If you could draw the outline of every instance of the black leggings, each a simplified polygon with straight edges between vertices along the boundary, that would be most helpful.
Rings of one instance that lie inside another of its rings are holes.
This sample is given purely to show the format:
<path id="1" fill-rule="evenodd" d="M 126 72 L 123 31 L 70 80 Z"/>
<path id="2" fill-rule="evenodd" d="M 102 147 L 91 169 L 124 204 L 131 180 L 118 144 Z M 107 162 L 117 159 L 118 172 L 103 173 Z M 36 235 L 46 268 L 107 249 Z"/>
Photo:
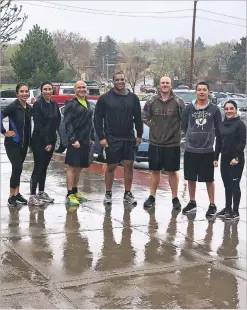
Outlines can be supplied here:
<path id="1" fill-rule="evenodd" d="M 226 208 L 230 211 L 232 210 L 232 202 L 233 204 L 233 210 L 238 212 L 241 196 L 240 181 L 241 179 L 244 166 L 245 162 L 244 155 L 243 153 L 239 158 L 239 163 L 231 167 L 230 163 L 233 158 L 229 158 L 229 156 L 222 156 L 221 159 L 221 174 L 225 189 L 226 204 Z"/>
<path id="2" fill-rule="evenodd" d="M 28 148 L 28 146 L 26 146 L 22 147 L 20 143 L 15 142 L 10 138 L 5 138 L 5 139 L 4 143 L 7 155 L 12 165 L 12 172 L 10 180 L 10 188 L 15 189 L 20 186 L 20 180 L 22 172 L 23 166 L 23 164 L 25 160 Z"/>
<path id="3" fill-rule="evenodd" d="M 51 143 L 52 147 L 51 151 L 46 151 L 45 148 L 46 147 L 39 137 L 33 137 L 31 141 L 31 145 L 33 154 L 34 162 L 34 168 L 32 173 L 30 185 L 31 195 L 35 195 L 36 193 L 37 185 L 39 185 L 39 191 L 44 191 L 46 178 L 47 169 L 51 160 L 54 151 L 55 143 Z"/>

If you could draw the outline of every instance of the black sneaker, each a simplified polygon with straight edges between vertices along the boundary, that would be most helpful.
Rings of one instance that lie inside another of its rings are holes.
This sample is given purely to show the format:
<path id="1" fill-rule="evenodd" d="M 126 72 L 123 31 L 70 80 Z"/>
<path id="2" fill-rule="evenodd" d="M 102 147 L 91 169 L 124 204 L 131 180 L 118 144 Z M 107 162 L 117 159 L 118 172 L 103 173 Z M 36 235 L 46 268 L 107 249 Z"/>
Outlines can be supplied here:
<path id="1" fill-rule="evenodd" d="M 227 209 L 225 208 L 223 209 L 219 212 L 215 215 L 220 218 L 224 218 L 227 213 Z"/>
<path id="2" fill-rule="evenodd" d="M 178 198 L 176 197 L 172 199 L 173 209 L 176 210 L 181 210 L 181 204 Z"/>
<path id="3" fill-rule="evenodd" d="M 19 193 L 16 195 L 16 201 L 18 204 L 22 204 L 26 205 L 28 201 Z"/>
<path id="4" fill-rule="evenodd" d="M 240 215 L 239 217 L 239 212 L 235 211 L 231 212 L 230 212 L 225 215 L 225 220 L 235 220 L 239 219 Z"/>
<path id="5" fill-rule="evenodd" d="M 151 194 L 148 199 L 144 202 L 144 208 L 150 208 L 154 206 L 155 204 L 155 199 Z"/>
<path id="6" fill-rule="evenodd" d="M 206 213 L 206 217 L 212 217 L 216 215 L 217 209 L 215 205 L 216 204 L 210 204 L 207 212 Z"/>
<path id="7" fill-rule="evenodd" d="M 190 201 L 185 208 L 183 208 L 182 212 L 186 214 L 187 213 L 189 213 L 196 212 L 197 206 L 195 201 L 190 200 Z"/>
<path id="8" fill-rule="evenodd" d="M 8 206 L 15 207 L 19 206 L 18 205 L 16 199 L 16 198 L 17 197 L 13 196 L 9 198 L 8 201 Z"/>

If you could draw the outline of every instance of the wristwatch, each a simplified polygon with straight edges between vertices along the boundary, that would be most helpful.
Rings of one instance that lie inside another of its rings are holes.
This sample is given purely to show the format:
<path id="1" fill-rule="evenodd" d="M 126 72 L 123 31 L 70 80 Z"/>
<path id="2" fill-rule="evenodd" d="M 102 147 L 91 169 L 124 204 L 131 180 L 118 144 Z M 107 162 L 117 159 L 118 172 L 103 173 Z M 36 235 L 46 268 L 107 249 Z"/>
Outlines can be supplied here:
<path id="1" fill-rule="evenodd" d="M 239 158 L 237 157 L 233 158 L 237 161 L 239 161 Z"/>

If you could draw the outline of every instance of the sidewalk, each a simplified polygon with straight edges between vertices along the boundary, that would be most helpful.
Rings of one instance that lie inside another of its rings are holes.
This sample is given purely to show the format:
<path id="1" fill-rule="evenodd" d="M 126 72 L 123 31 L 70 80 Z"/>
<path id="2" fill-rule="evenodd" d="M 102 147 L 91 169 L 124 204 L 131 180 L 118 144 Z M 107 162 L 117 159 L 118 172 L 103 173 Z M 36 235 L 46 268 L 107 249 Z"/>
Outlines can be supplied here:
<path id="1" fill-rule="evenodd" d="M 31 208 L 24 206 L 19 211 L 6 206 L 11 168 L 2 144 L 1 146 L 1 250 L 0 275 L 0 308 L 152 308 L 225 308 L 233 309 L 246 308 L 246 171 L 241 186 L 243 190 L 240 214 L 241 218 L 238 223 L 225 223 L 219 219 L 210 222 L 205 219 L 208 202 L 205 185 L 199 185 L 197 193 L 198 209 L 195 219 L 171 211 L 171 195 L 166 175 L 162 175 L 162 181 L 158 193 L 155 211 L 145 212 L 142 206 L 145 199 L 149 194 L 149 171 L 135 171 L 133 193 L 138 199 L 138 205 L 133 209 L 123 203 L 123 175 L 121 166 L 117 172 L 113 192 L 113 204 L 111 208 L 105 208 L 102 203 L 104 192 L 104 164 L 95 163 L 82 173 L 80 188 L 91 200 L 80 206 L 76 212 L 70 213 L 66 211 L 64 203 L 66 192 L 66 167 L 56 154 L 49 168 L 46 191 L 55 198 L 55 203 L 44 208 Z M 23 194 L 28 197 L 30 176 L 33 165 L 31 154 L 27 156 L 21 185 Z M 218 170 L 216 177 L 216 202 L 219 209 L 224 205 L 223 187 Z M 185 205 L 188 200 L 187 184 L 181 179 L 179 189 L 179 196 Z"/>

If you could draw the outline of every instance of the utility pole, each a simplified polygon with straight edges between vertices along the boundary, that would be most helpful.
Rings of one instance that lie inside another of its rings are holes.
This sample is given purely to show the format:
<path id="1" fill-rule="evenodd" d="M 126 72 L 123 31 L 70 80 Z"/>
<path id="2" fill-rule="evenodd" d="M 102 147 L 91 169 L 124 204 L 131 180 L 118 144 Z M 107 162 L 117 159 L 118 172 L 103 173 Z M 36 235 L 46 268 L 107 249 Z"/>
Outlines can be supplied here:
<path id="1" fill-rule="evenodd" d="M 109 70 L 108 72 L 109 68 L 108 57 L 108 55 L 105 56 L 107 60 L 107 82 L 109 78 Z"/>
<path id="2" fill-rule="evenodd" d="M 190 68 L 190 73 L 189 88 L 192 89 L 193 79 L 194 60 L 194 51 L 195 35 L 195 26 L 196 14 L 196 10 L 197 2 L 199 1 L 194 1 L 193 17 L 192 30 L 192 34 L 191 51 Z"/>
<path id="3" fill-rule="evenodd" d="M 106 56 L 103 56 L 103 78 L 102 76 L 104 82 L 104 71 L 105 71 L 104 58 Z"/>

